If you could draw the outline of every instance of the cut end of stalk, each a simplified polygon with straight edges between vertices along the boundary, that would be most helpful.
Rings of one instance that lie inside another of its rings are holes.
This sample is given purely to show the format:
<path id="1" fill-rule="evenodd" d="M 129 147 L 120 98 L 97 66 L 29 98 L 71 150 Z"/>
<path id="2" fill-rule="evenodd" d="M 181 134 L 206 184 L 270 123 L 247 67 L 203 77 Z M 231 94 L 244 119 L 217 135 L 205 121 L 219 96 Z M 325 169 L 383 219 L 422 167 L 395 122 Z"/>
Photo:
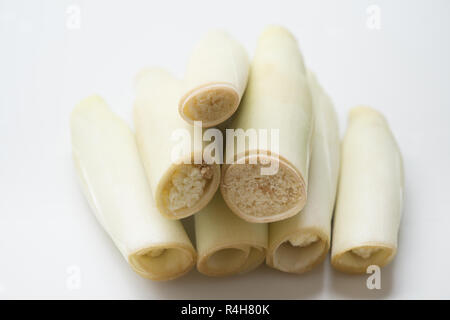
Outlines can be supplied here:
<path id="1" fill-rule="evenodd" d="M 303 177 L 285 161 L 281 159 L 269 158 L 267 156 L 259 155 L 257 164 L 250 164 L 247 156 L 244 164 L 237 163 L 224 167 L 222 184 L 221 185 L 221 192 L 225 201 L 232 211 L 245 220 L 254 223 L 265 223 L 279 221 L 290 217 L 298 213 L 304 206 L 306 202 L 306 189 Z M 267 168 L 271 165 L 272 161 L 278 161 L 278 169 L 275 174 L 267 175 L 261 174 L 261 168 Z"/>
<path id="2" fill-rule="evenodd" d="M 258 266 L 264 261 L 265 255 L 265 250 L 262 248 L 258 248 L 248 245 L 229 246 L 216 249 L 216 250 L 198 259 L 197 266 L 198 271 L 208 276 L 220 277 L 243 273 L 252 270 Z"/>
<path id="3" fill-rule="evenodd" d="M 310 270 L 318 264 L 323 261 L 329 248 L 328 241 L 316 233 L 312 232 L 302 232 L 290 236 L 282 241 L 279 245 L 275 247 L 272 253 L 268 259 L 268 265 L 276 269 L 284 272 L 300 274 Z"/>
<path id="4" fill-rule="evenodd" d="M 212 179 L 212 170 L 210 166 L 192 165 L 189 164 L 185 165 L 181 165 L 172 175 L 168 189 L 167 196 L 168 210 L 174 211 L 185 208 L 191 208 L 199 201 L 203 194 L 206 184 Z"/>
<path id="5" fill-rule="evenodd" d="M 296 235 L 292 237 L 289 239 L 289 243 L 291 246 L 298 247 L 306 247 L 318 241 L 319 239 L 318 235 L 310 233 L 308 234 L 302 234 Z"/>
<path id="6" fill-rule="evenodd" d="M 380 251 L 380 248 L 370 247 L 362 247 L 358 248 L 351 250 L 353 254 L 355 254 L 360 257 L 364 259 L 368 259 L 374 254 Z"/>
<path id="7" fill-rule="evenodd" d="M 181 247 L 160 247 L 156 248 L 153 248 L 141 250 L 129 256 L 129 262 L 135 272 L 136 272 L 143 277 L 154 280 L 171 280 L 183 275 L 189 271 L 195 265 L 195 252 Z"/>
<path id="8" fill-rule="evenodd" d="M 239 104 L 239 96 L 236 89 L 234 89 L 230 84 L 212 84 L 195 89 L 187 94 L 180 100 L 179 109 L 180 114 L 188 123 L 192 124 L 196 121 L 202 121 L 202 127 L 209 127 L 217 125 L 228 119 L 236 111 Z"/>
<path id="9" fill-rule="evenodd" d="M 376 265 L 380 267 L 387 265 L 393 258 L 396 252 L 396 248 L 381 244 L 377 245 L 364 245 L 352 248 L 341 253 L 333 255 L 331 261 L 333 267 L 340 271 L 350 273 L 366 273 L 368 267 L 372 265 Z"/>
<path id="10" fill-rule="evenodd" d="M 211 199 L 218 187 L 220 180 L 220 167 L 216 164 L 211 165 L 203 164 L 178 164 L 168 177 L 163 185 L 161 193 L 161 202 L 163 207 L 163 211 L 169 218 L 176 219 L 180 219 L 186 217 L 195 213 L 204 207 Z"/>

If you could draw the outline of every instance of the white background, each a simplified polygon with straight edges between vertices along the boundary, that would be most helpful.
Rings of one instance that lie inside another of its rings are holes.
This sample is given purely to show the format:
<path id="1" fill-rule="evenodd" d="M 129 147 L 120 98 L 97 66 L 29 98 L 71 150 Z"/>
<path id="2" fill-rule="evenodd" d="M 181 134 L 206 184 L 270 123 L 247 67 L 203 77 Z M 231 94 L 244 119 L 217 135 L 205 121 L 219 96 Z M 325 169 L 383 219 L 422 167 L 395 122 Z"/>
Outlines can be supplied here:
<path id="1" fill-rule="evenodd" d="M 153 299 L 188 298 L 270 298 L 275 299 L 334 298 L 450 298 L 450 45 L 450 1 L 195 1 L 34 1 L 0 1 L 0 298 L 149 298 Z M 313 271 L 303 275 L 287 275 L 263 266 L 253 273 L 227 278 L 208 278 L 194 271 L 182 278 L 171 282 L 156 283 L 141 278 L 130 269 L 105 233 L 96 222 L 80 192 L 74 172 L 71 154 L 69 123 L 69 112 L 79 100 L 92 93 L 100 94 L 107 100 L 113 110 L 130 122 L 133 97 L 133 78 L 140 68 L 150 65 L 161 65 L 182 76 L 188 54 L 197 40 L 211 27 L 225 28 L 245 45 L 252 56 L 257 37 L 266 24 L 281 23 L 296 35 L 308 66 L 316 72 L 320 80 L 333 99 L 340 118 L 341 132 L 345 129 L 348 110 L 357 104 L 368 104 L 380 110 L 386 115 L 403 153 L 406 179 L 406 196 L 397 257 L 393 263 L 382 270 L 382 290 L 366 289 L 366 276 L 350 276 L 333 271 L 328 261 Z M 381 9 L 381 29 L 374 30 L 367 27 L 367 7 L 374 4 Z M 80 29 L 70 28 L 68 9 L 72 4 L 81 10 Z M 70 275 L 79 270 L 81 275 L 80 288 L 70 287 Z"/>

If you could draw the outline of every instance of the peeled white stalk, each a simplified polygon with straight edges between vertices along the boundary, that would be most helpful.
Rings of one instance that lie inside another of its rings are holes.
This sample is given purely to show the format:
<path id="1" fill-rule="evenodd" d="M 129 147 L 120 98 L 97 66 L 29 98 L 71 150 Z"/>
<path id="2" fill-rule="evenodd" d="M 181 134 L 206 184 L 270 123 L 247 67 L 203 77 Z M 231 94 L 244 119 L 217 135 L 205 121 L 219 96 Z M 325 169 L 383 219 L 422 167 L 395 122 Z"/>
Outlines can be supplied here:
<path id="1" fill-rule="evenodd" d="M 269 227 L 269 247 L 266 260 L 268 265 L 281 271 L 293 273 L 302 273 L 310 270 L 324 260 L 330 247 L 331 229 L 331 222 L 335 200 L 339 172 L 340 144 L 337 116 L 331 101 L 313 74 L 309 72 L 308 76 L 313 100 L 313 106 L 315 122 L 312 146 L 311 162 L 309 173 L 308 200 L 301 213 L 282 221 L 271 223 Z"/>
<path id="2" fill-rule="evenodd" d="M 310 92 L 308 87 L 306 70 L 296 41 L 292 34 L 282 27 L 273 26 L 266 29 L 260 36 L 251 69 L 248 86 L 239 110 L 233 118 L 231 127 L 237 129 L 260 129 L 267 130 L 267 139 L 260 138 L 256 147 L 246 143 L 245 150 L 240 150 L 236 142 L 234 155 L 226 151 L 226 164 L 222 168 L 222 176 L 221 191 L 225 201 L 235 214 L 250 222 L 263 223 L 278 221 L 288 218 L 298 213 L 306 204 L 311 141 L 313 129 L 313 117 Z M 279 139 L 271 135 L 279 129 Z"/>
<path id="3" fill-rule="evenodd" d="M 403 168 L 401 155 L 396 142 L 383 115 L 373 109 L 366 107 L 358 107 L 351 110 L 349 117 L 349 125 L 342 146 L 342 163 L 334 223 L 331 261 L 333 266 L 338 270 L 351 273 L 365 273 L 368 266 L 375 265 L 382 267 L 389 263 L 395 256 L 397 249 L 397 240 L 401 216 L 403 196 Z"/>
<path id="4" fill-rule="evenodd" d="M 217 30 L 208 33 L 196 46 L 189 59 L 185 76 L 183 90 L 179 104 L 179 113 L 190 125 L 195 121 L 202 121 L 202 127 L 208 127 L 214 126 L 229 118 L 237 109 L 247 83 L 249 68 L 249 60 L 246 52 L 242 45 L 225 32 Z"/>
<path id="5" fill-rule="evenodd" d="M 134 110 L 134 119 L 137 143 L 157 207 L 164 216 L 171 219 L 181 219 L 197 212 L 207 205 L 218 188 L 220 180 L 220 166 L 217 162 L 208 164 L 203 157 L 203 150 L 202 137 L 200 137 L 199 149 L 195 147 L 194 128 L 181 119 L 177 111 L 177 102 L 180 91 L 181 82 L 163 69 L 155 68 L 144 69 L 138 76 L 136 87 L 137 91 Z M 187 140 L 174 141 L 173 136 L 178 130 L 183 130 L 190 135 Z M 175 153 L 177 158 L 173 158 L 174 150 L 180 150 L 179 154 Z"/>
<path id="6" fill-rule="evenodd" d="M 199 272 L 209 276 L 223 276 L 247 272 L 252 270 L 259 266 L 265 259 L 268 239 L 268 231 L 267 224 L 255 224 L 244 221 L 232 213 L 223 200 L 221 194 L 217 192 L 212 201 L 201 211 L 195 215 L 195 222 L 196 240 L 199 257 L 197 261 L 197 268 Z"/>
<path id="7" fill-rule="evenodd" d="M 71 128 L 73 153 L 76 169 L 81 181 L 83 191 L 98 221 L 109 235 L 126 260 L 139 275 L 154 280 L 167 280 L 177 278 L 190 270 L 196 262 L 196 253 L 180 222 L 166 219 L 159 214 L 151 195 L 151 191 L 145 177 L 145 173 L 139 157 L 134 135 L 125 123 L 112 113 L 104 101 L 99 96 L 91 96 L 78 104 L 71 115 Z"/>

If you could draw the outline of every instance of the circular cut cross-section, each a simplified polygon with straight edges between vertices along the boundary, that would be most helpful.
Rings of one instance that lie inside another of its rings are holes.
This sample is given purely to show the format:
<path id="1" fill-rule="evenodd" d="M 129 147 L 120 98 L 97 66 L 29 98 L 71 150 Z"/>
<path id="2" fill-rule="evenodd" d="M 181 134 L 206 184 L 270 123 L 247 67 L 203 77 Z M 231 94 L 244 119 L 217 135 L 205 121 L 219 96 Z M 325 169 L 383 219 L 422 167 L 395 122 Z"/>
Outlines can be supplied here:
<path id="1" fill-rule="evenodd" d="M 227 276 L 250 271 L 257 267 L 264 261 L 265 255 L 265 249 L 248 244 L 232 244 L 221 247 L 215 248 L 205 255 L 198 258 L 197 267 L 198 271 L 209 276 Z"/>
<path id="2" fill-rule="evenodd" d="M 290 217 L 298 213 L 304 206 L 306 202 L 306 189 L 304 180 L 301 174 L 284 159 L 265 155 L 251 156 L 247 155 L 241 163 L 230 164 L 223 167 L 221 188 L 221 192 L 226 203 L 234 213 L 247 221 L 255 223 L 267 223 L 282 220 Z M 278 168 L 269 174 L 262 174 L 262 169 L 269 169 L 269 167 Z"/>
<path id="3" fill-rule="evenodd" d="M 195 262 L 193 252 L 187 248 L 175 246 L 158 247 L 141 250 L 129 256 L 129 260 L 130 264 L 135 271 L 142 276 L 154 280 L 170 280 L 178 277 L 186 273 L 191 269 Z"/>
<path id="4" fill-rule="evenodd" d="M 388 264 L 394 256 L 396 250 L 391 246 L 379 243 L 367 243 L 369 244 L 362 245 L 358 247 L 354 247 L 350 249 L 337 254 L 332 257 L 332 263 L 335 268 L 341 271 L 349 273 L 365 273 L 369 266 L 374 265 L 382 267 Z"/>
<path id="5" fill-rule="evenodd" d="M 211 165 L 203 164 L 180 164 L 174 166 L 168 173 L 161 183 L 158 189 L 157 204 L 161 211 L 168 217 L 172 219 L 179 219 L 186 217 L 195 213 L 202 209 L 209 202 L 216 191 L 220 181 L 220 166 L 216 164 Z"/>
<path id="6" fill-rule="evenodd" d="M 187 94 L 184 98 L 181 99 L 179 107 L 180 114 L 188 123 L 192 124 L 196 121 L 202 121 L 202 127 L 210 127 L 221 123 L 230 117 L 236 110 L 239 104 L 239 96 L 236 90 L 228 84 L 211 84 L 196 89 Z"/>
<path id="7" fill-rule="evenodd" d="M 268 258 L 268 265 L 284 272 L 297 273 L 299 274 L 310 270 L 324 259 L 329 247 L 327 240 L 323 238 L 321 234 L 313 231 L 301 230 L 298 232 L 288 235 L 277 244 Z"/>

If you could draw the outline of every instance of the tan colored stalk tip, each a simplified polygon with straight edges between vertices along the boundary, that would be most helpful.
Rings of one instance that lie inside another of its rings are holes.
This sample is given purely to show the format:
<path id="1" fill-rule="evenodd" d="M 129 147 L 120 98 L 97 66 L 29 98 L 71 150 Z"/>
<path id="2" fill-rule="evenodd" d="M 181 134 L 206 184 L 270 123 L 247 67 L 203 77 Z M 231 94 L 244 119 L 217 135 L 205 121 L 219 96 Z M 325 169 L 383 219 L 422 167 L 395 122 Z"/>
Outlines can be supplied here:
<path id="1" fill-rule="evenodd" d="M 81 184 L 82 190 L 99 223 L 108 234 L 133 270 L 143 277 L 154 280 L 168 280 L 176 278 L 186 273 L 196 264 L 196 253 L 180 222 L 166 219 L 160 215 L 154 203 L 136 145 L 135 137 L 124 121 L 112 113 L 104 101 L 99 96 L 92 96 L 77 104 L 71 116 L 71 126 L 72 146 L 75 165 Z"/>
<path id="2" fill-rule="evenodd" d="M 309 174 L 308 201 L 301 213 L 285 220 L 269 224 L 269 247 L 266 262 L 269 266 L 284 272 L 295 273 L 299 274 L 310 270 L 323 261 L 327 254 L 330 247 L 331 231 L 331 222 L 335 200 L 339 170 L 340 144 L 337 116 L 330 99 L 318 83 L 314 75 L 309 72 L 308 78 L 313 100 L 313 106 L 315 122 L 312 144 L 313 144 Z"/>
<path id="3" fill-rule="evenodd" d="M 194 143 L 194 128 L 181 119 L 177 111 L 177 102 L 181 86 L 181 82 L 163 69 L 155 68 L 149 68 L 142 71 L 137 77 L 136 96 L 134 111 L 134 119 L 137 143 L 157 207 L 164 216 L 170 219 L 180 219 L 194 214 L 207 205 L 217 190 L 220 182 L 220 167 L 218 163 L 207 164 L 202 154 L 202 150 L 193 150 Z M 188 140 L 181 140 L 182 147 L 178 148 L 181 152 L 175 160 L 173 155 L 177 142 L 172 141 L 173 135 L 179 130 L 188 133 Z M 200 160 L 200 164 L 195 162 L 196 154 Z"/>
<path id="4" fill-rule="evenodd" d="M 243 273 L 250 271 L 254 269 L 264 262 L 267 247 L 268 235 L 268 229 L 266 224 L 252 224 L 241 219 L 232 213 L 223 200 L 221 194 L 217 192 L 212 201 L 201 211 L 195 215 L 195 225 L 197 249 L 200 257 L 197 261 L 197 268 L 199 272 L 209 276 L 224 276 Z"/>
<path id="5" fill-rule="evenodd" d="M 267 135 L 271 137 L 271 130 L 279 130 L 279 139 L 272 141 L 265 147 L 252 147 L 247 143 L 245 151 L 235 150 L 234 155 L 226 154 L 226 163 L 222 168 L 222 180 L 220 188 L 224 199 L 233 212 L 245 220 L 251 222 L 262 223 L 273 222 L 286 219 L 298 213 L 306 205 L 311 142 L 313 129 L 313 116 L 311 104 L 311 97 L 307 81 L 307 77 L 302 57 L 295 39 L 290 32 L 281 27 L 274 26 L 266 29 L 259 38 L 254 58 L 251 67 L 248 86 L 240 107 L 230 124 L 230 128 L 255 129 L 268 129 Z M 268 175 L 262 174 L 261 169 L 271 165 L 279 169 L 273 174 Z M 272 143 L 278 145 L 278 150 L 272 148 Z"/>
<path id="6" fill-rule="evenodd" d="M 403 198 L 403 166 L 400 151 L 384 116 L 374 109 L 367 107 L 357 107 L 350 111 L 348 128 L 342 144 L 342 162 L 339 186 L 339 190 L 334 221 L 331 262 L 334 268 L 344 272 L 353 273 L 365 273 L 369 265 L 386 266 L 394 257 L 397 250 L 397 240 L 401 217 Z"/>
<path id="7" fill-rule="evenodd" d="M 228 119 L 237 109 L 246 87 L 249 68 L 249 62 L 247 54 L 243 46 L 225 32 L 217 30 L 208 33 L 196 46 L 189 59 L 179 102 L 179 113 L 184 120 L 193 125 L 194 121 L 202 121 L 202 127 L 209 127 L 217 125 Z"/>

